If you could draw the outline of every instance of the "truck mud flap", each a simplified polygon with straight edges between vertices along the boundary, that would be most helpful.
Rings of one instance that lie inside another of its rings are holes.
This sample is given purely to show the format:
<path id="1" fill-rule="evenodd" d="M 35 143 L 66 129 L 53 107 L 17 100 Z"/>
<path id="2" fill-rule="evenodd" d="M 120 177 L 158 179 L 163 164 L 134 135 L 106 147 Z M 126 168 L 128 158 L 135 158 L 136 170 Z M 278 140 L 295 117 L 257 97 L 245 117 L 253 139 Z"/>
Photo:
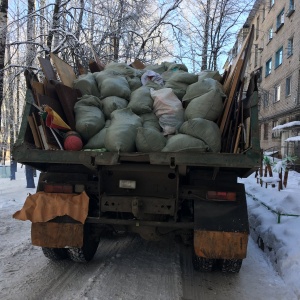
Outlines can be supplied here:
<path id="1" fill-rule="evenodd" d="M 31 230 L 31 236 L 32 244 L 36 246 L 46 247 L 51 248 L 55 248 L 74 247 L 79 248 L 83 246 L 83 229 L 84 225 L 79 223 L 65 223 L 43 222 L 39 222 L 37 223 L 32 223 Z"/>
<path id="2" fill-rule="evenodd" d="M 248 236 L 248 232 L 230 232 L 212 231 L 208 231 L 194 230 L 194 250 L 196 255 L 200 257 L 216 259 L 242 259 L 246 257 L 247 250 Z"/>

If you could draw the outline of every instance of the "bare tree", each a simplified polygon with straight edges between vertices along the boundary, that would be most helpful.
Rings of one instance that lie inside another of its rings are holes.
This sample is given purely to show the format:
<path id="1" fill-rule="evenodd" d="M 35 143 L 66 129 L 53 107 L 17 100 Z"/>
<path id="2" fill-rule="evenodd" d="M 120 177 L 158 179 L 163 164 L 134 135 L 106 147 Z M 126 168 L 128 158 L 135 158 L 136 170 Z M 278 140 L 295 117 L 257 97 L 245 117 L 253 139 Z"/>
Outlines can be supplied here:
<path id="1" fill-rule="evenodd" d="M 3 94 L 4 88 L 3 84 L 4 78 L 4 73 L 3 71 L 5 63 L 5 55 L 6 45 L 7 25 L 7 20 L 8 4 L 8 0 L 1 0 L 0 11 L 0 130 L 1 128 L 1 123 L 2 125 L 1 118 L 1 111 L 3 100 Z"/>

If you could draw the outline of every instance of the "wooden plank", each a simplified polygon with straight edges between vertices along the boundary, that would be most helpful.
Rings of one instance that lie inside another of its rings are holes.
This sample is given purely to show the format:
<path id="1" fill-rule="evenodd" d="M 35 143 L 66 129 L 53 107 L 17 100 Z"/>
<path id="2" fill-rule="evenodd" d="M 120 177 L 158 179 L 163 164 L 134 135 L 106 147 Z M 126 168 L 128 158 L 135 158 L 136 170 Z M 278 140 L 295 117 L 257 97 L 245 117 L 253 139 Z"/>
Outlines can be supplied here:
<path id="1" fill-rule="evenodd" d="M 233 82 L 232 87 L 229 94 L 228 99 L 226 103 L 225 110 L 224 110 L 220 126 L 220 130 L 222 134 L 223 134 L 226 123 L 228 120 L 229 111 L 233 101 L 235 93 L 236 93 L 236 89 L 240 80 L 240 75 L 243 65 L 243 61 L 244 60 L 240 59 L 237 64 L 237 65 L 235 73 L 236 74 L 233 79 Z"/>
<path id="2" fill-rule="evenodd" d="M 104 66 L 98 64 L 95 60 L 91 59 L 89 62 L 89 68 L 92 73 L 99 72 L 104 70 Z"/>
<path id="3" fill-rule="evenodd" d="M 239 125 L 238 128 L 237 133 L 235 139 L 235 143 L 233 153 L 238 153 L 238 148 L 240 140 L 241 134 L 242 125 Z"/>
<path id="4" fill-rule="evenodd" d="M 136 69 L 144 69 L 145 67 L 145 66 L 139 59 L 135 59 L 135 60 L 134 62 L 130 64 L 130 66 Z"/>
<path id="5" fill-rule="evenodd" d="M 39 100 L 40 106 L 47 105 L 51 107 L 63 120 L 66 124 L 67 122 L 67 120 L 63 109 L 60 101 L 57 99 L 44 95 L 39 95 L 38 100 Z"/>
<path id="6" fill-rule="evenodd" d="M 73 83 L 76 78 L 76 75 L 72 67 L 57 56 L 55 54 L 51 53 L 50 52 L 50 56 L 53 62 L 61 80 L 63 84 L 71 88 L 73 87 Z"/>
<path id="7" fill-rule="evenodd" d="M 43 57 L 38 57 L 39 62 L 42 69 L 45 77 L 47 80 L 48 81 L 53 80 L 57 80 L 56 72 L 55 72 L 51 63 L 49 59 L 41 58 Z"/>
<path id="8" fill-rule="evenodd" d="M 41 149 L 42 149 L 42 145 L 40 139 L 40 135 L 38 133 L 38 128 L 36 126 L 32 116 L 29 116 L 27 117 L 29 125 L 31 129 L 34 140 L 34 141 L 36 148 Z"/>
<path id="9" fill-rule="evenodd" d="M 66 123 L 70 126 L 72 130 L 75 130 L 75 123 L 74 106 L 78 99 L 81 95 L 80 91 L 69 87 L 59 82 L 55 82 L 55 84 L 54 85 L 58 95 L 58 97 L 62 106 L 62 108 L 65 114 L 67 122 Z"/>
<path id="10" fill-rule="evenodd" d="M 200 257 L 218 259 L 242 259 L 246 257 L 247 249 L 248 237 L 248 233 L 244 232 L 230 232 L 212 231 L 208 231 L 194 230 L 194 246 L 195 254 Z"/>
<path id="11" fill-rule="evenodd" d="M 79 73 L 79 75 L 83 75 L 88 73 L 88 72 L 79 61 L 76 61 L 77 68 Z"/>
<path id="12" fill-rule="evenodd" d="M 45 149 L 42 138 L 39 128 L 39 125 L 41 125 L 40 122 L 40 118 L 38 114 L 39 113 L 33 112 L 32 115 L 33 119 L 37 132 L 42 149 Z"/>
<path id="13" fill-rule="evenodd" d="M 32 244 L 36 246 L 54 248 L 74 247 L 78 248 L 82 247 L 83 243 L 83 224 L 75 223 L 61 223 L 47 222 L 43 223 L 39 222 L 37 223 L 32 223 L 31 230 L 31 236 Z"/>

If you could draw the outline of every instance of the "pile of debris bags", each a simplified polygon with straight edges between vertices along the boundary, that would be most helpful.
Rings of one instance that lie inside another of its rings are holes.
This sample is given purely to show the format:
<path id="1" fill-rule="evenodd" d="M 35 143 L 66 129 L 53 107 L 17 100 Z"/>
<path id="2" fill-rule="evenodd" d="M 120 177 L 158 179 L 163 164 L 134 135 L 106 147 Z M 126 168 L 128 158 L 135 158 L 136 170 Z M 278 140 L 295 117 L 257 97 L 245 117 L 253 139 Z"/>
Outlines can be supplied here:
<path id="1" fill-rule="evenodd" d="M 182 64 L 164 62 L 159 65 L 151 65 L 142 70 L 135 69 L 124 63 L 109 63 L 103 71 L 81 75 L 74 81 L 74 88 L 79 89 L 83 95 L 76 104 L 74 108 L 77 132 L 81 135 L 84 143 L 84 149 L 103 149 L 116 152 L 154 152 L 203 151 L 219 152 L 221 148 L 221 133 L 216 122 L 222 112 L 225 95 L 220 81 L 222 78 L 218 72 L 206 71 L 197 75 L 188 73 L 187 67 Z"/>

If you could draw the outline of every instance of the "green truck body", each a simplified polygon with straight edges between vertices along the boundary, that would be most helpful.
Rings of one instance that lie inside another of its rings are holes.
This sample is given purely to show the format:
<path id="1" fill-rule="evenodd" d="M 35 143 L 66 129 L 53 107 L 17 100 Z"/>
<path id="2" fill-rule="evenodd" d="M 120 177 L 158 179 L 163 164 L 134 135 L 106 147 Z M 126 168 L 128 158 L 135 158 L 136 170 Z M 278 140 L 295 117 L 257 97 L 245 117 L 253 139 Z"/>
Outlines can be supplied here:
<path id="1" fill-rule="evenodd" d="M 160 240 L 167 234 L 179 236 L 183 242 L 193 244 L 195 250 L 194 265 L 198 270 L 211 270 L 219 260 L 223 271 L 238 272 L 243 258 L 246 256 L 247 240 L 249 232 L 246 200 L 244 186 L 238 183 L 238 177 L 246 177 L 259 168 L 261 160 L 261 152 L 259 144 L 258 113 L 257 101 L 259 93 L 255 90 L 251 92 L 250 120 L 251 128 L 250 134 L 251 146 L 242 153 L 235 154 L 231 153 L 194 152 L 115 153 L 111 152 L 86 151 L 44 150 L 35 148 L 32 134 L 27 119 L 34 109 L 32 91 L 27 89 L 26 100 L 20 132 L 13 150 L 13 159 L 22 164 L 28 165 L 40 171 L 40 175 L 37 191 L 44 191 L 45 184 L 72 186 L 72 193 L 79 193 L 85 191 L 89 198 L 89 210 L 83 229 L 83 243 L 81 247 L 54 247 L 46 242 L 43 248 L 45 256 L 54 259 L 61 259 L 69 255 L 74 261 L 89 261 L 96 251 L 99 239 L 104 234 L 122 231 L 134 232 L 149 240 Z M 215 192 L 225 195 L 233 193 L 235 198 L 221 200 L 212 196 Z M 70 218 L 61 217 L 51 221 L 52 223 L 73 224 Z"/>

